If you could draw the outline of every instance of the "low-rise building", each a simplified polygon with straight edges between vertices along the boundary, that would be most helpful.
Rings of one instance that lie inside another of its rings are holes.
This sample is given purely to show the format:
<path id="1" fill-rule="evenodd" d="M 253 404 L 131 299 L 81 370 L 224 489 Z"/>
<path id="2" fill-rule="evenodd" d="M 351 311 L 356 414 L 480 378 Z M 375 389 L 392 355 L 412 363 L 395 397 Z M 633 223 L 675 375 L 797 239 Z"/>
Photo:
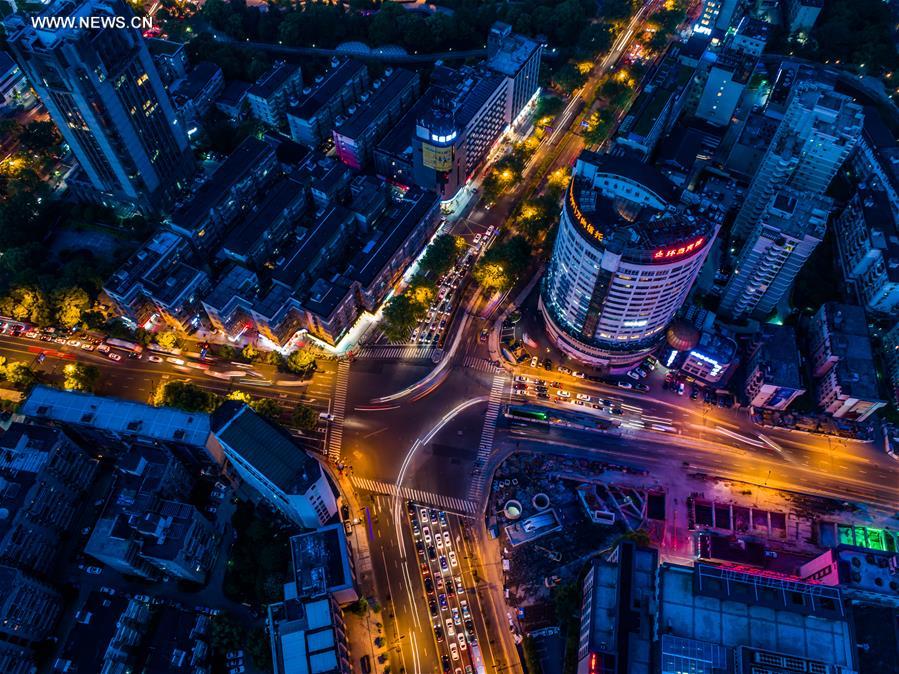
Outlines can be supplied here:
<path id="1" fill-rule="evenodd" d="M 355 574 L 343 523 L 338 522 L 310 532 L 294 536 L 290 540 L 292 558 L 294 591 L 297 598 L 312 599 L 330 595 L 339 605 L 345 605 L 358 599 L 359 595 L 355 587 Z"/>
<path id="2" fill-rule="evenodd" d="M 226 85 L 215 101 L 215 105 L 216 109 L 233 120 L 239 119 L 244 113 L 246 107 L 248 107 L 247 98 L 248 92 L 252 85 L 249 83 L 238 80 L 230 80 Z"/>
<path id="3" fill-rule="evenodd" d="M 135 325 L 148 328 L 161 323 L 182 332 L 189 332 L 196 328 L 200 298 L 209 290 L 209 277 L 201 268 L 188 241 L 177 233 L 163 230 L 158 232 L 124 263 L 104 284 L 104 292 L 115 304 L 119 314 L 132 320 Z"/>
<path id="4" fill-rule="evenodd" d="M 262 418 L 246 405 L 229 400 L 212 414 L 211 422 L 213 434 L 229 463 L 245 483 L 251 487 L 270 505 L 278 509 L 291 521 L 304 528 L 317 528 L 329 522 L 337 513 L 337 505 L 334 491 L 320 464 L 305 451 L 296 445 L 286 431 Z"/>
<path id="5" fill-rule="evenodd" d="M 686 351 L 683 361 L 680 365 L 680 370 L 686 374 L 710 385 L 716 385 L 725 381 L 737 359 L 737 345 L 735 340 L 717 328 L 701 330 L 697 343 L 693 347 Z"/>
<path id="6" fill-rule="evenodd" d="M 899 317 L 899 223 L 891 205 L 887 191 L 879 187 L 861 185 L 833 223 L 840 265 L 844 281 L 868 312 L 881 316 Z"/>
<path id="7" fill-rule="evenodd" d="M 350 674 L 353 670 L 350 660 L 346 628 L 340 609 L 334 600 L 329 597 L 304 601 L 293 598 L 268 606 L 267 620 L 274 674 L 290 674 L 307 673 Z"/>
<path id="8" fill-rule="evenodd" d="M 881 352 L 885 367 L 889 387 L 892 393 L 894 401 L 899 402 L 899 324 L 897 324 L 883 335 L 881 342 Z"/>
<path id="9" fill-rule="evenodd" d="M 339 115 L 344 115 L 349 107 L 370 97 L 368 69 L 363 62 L 353 59 L 340 60 L 335 58 L 330 62 L 330 66 L 304 87 L 300 96 L 292 102 L 286 114 L 292 140 L 311 148 L 316 148 L 329 138 L 335 121 Z"/>
<path id="10" fill-rule="evenodd" d="M 709 52 L 714 61 L 709 67 L 695 114 L 699 118 L 717 126 L 727 127 L 732 123 L 735 110 L 754 71 L 758 57 L 733 49 L 725 49 L 719 52 Z"/>
<path id="11" fill-rule="evenodd" d="M 824 0 L 786 0 L 785 5 L 785 15 L 787 28 L 790 34 L 797 37 L 802 43 L 808 38 L 824 4 Z"/>
<path id="12" fill-rule="evenodd" d="M 212 62 L 205 61 L 197 64 L 187 76 L 172 86 L 172 97 L 176 107 L 184 120 L 196 122 L 200 120 L 208 111 L 224 89 L 225 85 L 224 77 L 220 67 Z"/>
<path id="13" fill-rule="evenodd" d="M 261 76 L 247 92 L 247 97 L 253 117 L 267 125 L 276 128 L 286 125 L 286 112 L 290 99 L 299 97 L 302 91 L 302 76 L 300 67 L 282 61 L 273 65 L 271 69 Z"/>
<path id="14" fill-rule="evenodd" d="M 67 536 L 80 506 L 96 475 L 97 463 L 62 430 L 14 422 L 0 437 L 0 512 L 5 513 L 0 519 L 0 563 L 18 568 L 41 577 L 47 577 L 51 574 L 63 539 Z"/>
<path id="15" fill-rule="evenodd" d="M 154 63 L 164 84 L 168 87 L 186 76 L 189 68 L 189 63 L 184 43 L 161 38 L 147 38 L 146 43 Z"/>
<path id="16" fill-rule="evenodd" d="M 744 395 L 748 405 L 773 410 L 786 410 L 793 401 L 805 392 L 800 375 L 800 357 L 793 328 L 789 326 L 779 326 L 771 324 L 763 325 L 751 355 L 747 362 L 747 373 L 744 385 Z"/>
<path id="17" fill-rule="evenodd" d="M 895 216 L 899 218 L 899 145 L 892 131 L 884 121 L 879 111 L 873 105 L 864 108 L 864 121 L 861 137 L 854 152 L 850 157 L 849 162 L 855 175 L 871 190 L 882 190 L 886 193 L 888 202 Z"/>
<path id="18" fill-rule="evenodd" d="M 63 608 L 62 596 L 47 583 L 42 582 L 18 569 L 0 564 L 0 644 L 5 642 L 21 645 L 30 645 L 42 641 L 51 635 Z"/>
<path id="19" fill-rule="evenodd" d="M 155 628 L 146 643 L 147 658 L 143 670 L 143 674 L 198 674 L 209 670 L 210 665 L 212 634 L 213 630 L 210 617 L 205 614 L 170 606 L 157 607 Z"/>
<path id="20" fill-rule="evenodd" d="M 876 370 L 864 310 L 858 306 L 829 302 L 822 305 L 811 320 L 809 328 L 809 350 L 812 367 L 812 374 L 816 379 L 817 403 L 824 411 L 836 417 L 859 421 L 864 421 L 876 410 L 887 404 L 879 398 Z"/>
<path id="21" fill-rule="evenodd" d="M 539 73 L 543 46 L 539 41 L 514 33 L 510 25 L 502 22 L 495 22 L 488 35 L 486 67 L 509 78 L 512 90 L 510 116 L 512 124 L 522 115 L 528 103 L 534 100 L 539 88 Z"/>
<path id="22" fill-rule="evenodd" d="M 750 16 L 744 16 L 740 21 L 730 42 L 731 48 L 752 56 L 761 57 L 771 32 L 772 25 L 764 20 Z"/>
<path id="23" fill-rule="evenodd" d="M 362 169 L 371 161 L 376 143 L 382 138 L 389 128 L 395 124 L 412 103 L 418 94 L 420 78 L 416 72 L 404 69 L 393 70 L 388 67 L 385 77 L 374 81 L 371 85 L 370 96 L 365 100 L 348 106 L 346 119 L 338 117 L 335 121 L 332 133 L 337 157 L 344 163 L 354 169 Z"/>
<path id="24" fill-rule="evenodd" d="M 822 553 L 817 557 L 800 566 L 798 575 L 804 582 L 815 583 L 833 587 L 840 587 L 844 596 L 854 604 L 874 603 L 899 607 L 899 562 L 896 551 L 883 551 L 849 545 L 841 544 Z"/>

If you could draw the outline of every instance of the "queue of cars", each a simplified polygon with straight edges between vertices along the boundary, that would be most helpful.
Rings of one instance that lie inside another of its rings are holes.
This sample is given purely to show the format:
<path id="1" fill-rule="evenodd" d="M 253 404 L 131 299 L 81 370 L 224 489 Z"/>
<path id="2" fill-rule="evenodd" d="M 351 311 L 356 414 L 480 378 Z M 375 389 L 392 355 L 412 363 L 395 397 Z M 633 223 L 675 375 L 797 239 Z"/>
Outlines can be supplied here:
<path id="1" fill-rule="evenodd" d="M 420 566 L 429 612 L 432 619 L 434 636 L 441 652 L 440 644 L 444 644 L 446 650 L 440 655 L 444 673 L 461 674 L 463 661 L 470 644 L 476 643 L 476 637 L 457 554 L 454 546 L 445 511 L 417 505 L 409 500 L 407 504 L 407 511 Z M 471 665 L 466 665 L 465 672 L 472 674 Z"/>
<path id="2" fill-rule="evenodd" d="M 584 407 L 588 407 L 600 411 L 606 411 L 611 414 L 620 415 L 624 413 L 619 403 L 608 399 L 583 393 L 577 393 L 573 395 L 570 391 L 562 388 L 562 384 L 556 381 L 548 382 L 539 378 L 534 378 L 523 375 L 517 375 L 513 383 L 513 396 L 522 398 L 533 397 L 544 400 L 552 400 L 558 403 L 566 403 Z"/>

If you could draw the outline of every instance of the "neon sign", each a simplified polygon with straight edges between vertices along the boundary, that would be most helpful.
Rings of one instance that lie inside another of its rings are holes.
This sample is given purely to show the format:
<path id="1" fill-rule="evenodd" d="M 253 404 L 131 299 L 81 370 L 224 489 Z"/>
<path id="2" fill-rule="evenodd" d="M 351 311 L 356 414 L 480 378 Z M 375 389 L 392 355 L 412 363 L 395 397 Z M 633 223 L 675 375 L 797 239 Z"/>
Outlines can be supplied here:
<path id="1" fill-rule="evenodd" d="M 676 258 L 696 250 L 700 249 L 707 239 L 703 236 L 683 246 L 659 249 L 653 253 L 653 260 L 666 260 Z"/>
<path id="2" fill-rule="evenodd" d="M 581 226 L 582 229 L 592 236 L 596 240 L 601 242 L 603 239 L 603 234 L 600 230 L 596 229 L 592 223 L 585 217 L 577 205 L 574 196 L 574 182 L 573 179 L 569 191 L 568 199 L 571 211 L 574 217 Z"/>

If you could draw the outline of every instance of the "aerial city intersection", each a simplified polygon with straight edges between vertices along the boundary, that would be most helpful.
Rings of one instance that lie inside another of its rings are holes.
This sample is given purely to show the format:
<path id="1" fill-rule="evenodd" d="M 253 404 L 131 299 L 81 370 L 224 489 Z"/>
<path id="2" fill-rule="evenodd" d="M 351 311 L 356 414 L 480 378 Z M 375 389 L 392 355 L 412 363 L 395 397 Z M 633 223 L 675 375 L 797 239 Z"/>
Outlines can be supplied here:
<path id="1" fill-rule="evenodd" d="M 0 244 L 0 673 L 548 674 L 899 673 L 899 90 L 894 84 L 899 4 L 877 0 L 693 0 L 338 2 L 52 0 L 9 4 L 3 19 Z"/>

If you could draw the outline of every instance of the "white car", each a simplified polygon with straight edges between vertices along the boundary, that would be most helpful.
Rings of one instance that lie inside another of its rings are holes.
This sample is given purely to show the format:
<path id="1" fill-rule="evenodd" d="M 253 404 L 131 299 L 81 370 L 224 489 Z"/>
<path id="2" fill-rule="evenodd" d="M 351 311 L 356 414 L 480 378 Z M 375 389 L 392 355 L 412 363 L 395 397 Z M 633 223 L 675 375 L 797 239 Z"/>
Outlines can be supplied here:
<path id="1" fill-rule="evenodd" d="M 621 381 L 616 383 L 619 388 L 626 389 L 632 389 L 633 385 L 632 384 L 628 382 Z"/>
<path id="2" fill-rule="evenodd" d="M 574 377 L 583 379 L 584 377 L 585 379 L 585 374 L 579 371 L 575 371 L 570 374 Z"/>
<path id="3" fill-rule="evenodd" d="M 452 659 L 455 661 L 459 661 L 459 651 L 456 643 L 452 642 L 449 645 Z"/>
<path id="4" fill-rule="evenodd" d="M 480 234 L 476 234 L 473 240 L 474 244 L 477 245 L 481 241 L 482 235 Z"/>
<path id="5" fill-rule="evenodd" d="M 435 544 L 438 550 L 443 550 L 444 545 L 442 536 L 438 533 L 435 534 Z"/>
<path id="6" fill-rule="evenodd" d="M 448 554 L 449 555 L 450 563 L 453 568 L 456 568 L 458 565 L 456 556 L 455 551 L 451 550 L 450 550 Z"/>
<path id="7" fill-rule="evenodd" d="M 639 374 L 634 370 L 632 370 L 627 372 L 627 376 L 635 380 L 639 380 L 641 378 Z"/>
<path id="8" fill-rule="evenodd" d="M 592 399 L 589 395 L 581 393 L 578 393 L 576 396 L 577 399 L 586 402 L 590 402 Z"/>
<path id="9" fill-rule="evenodd" d="M 523 375 L 519 375 L 515 377 L 515 382 L 527 383 L 529 382 L 529 378 Z"/>
<path id="10" fill-rule="evenodd" d="M 165 360 L 170 363 L 183 366 L 185 363 L 184 359 L 172 357 L 167 357 Z"/>
<path id="11" fill-rule="evenodd" d="M 461 630 L 457 635 L 457 639 L 459 647 L 463 651 L 467 649 L 466 640 L 464 634 Z"/>
<path id="12" fill-rule="evenodd" d="M 450 618 L 446 618 L 446 633 L 448 637 L 455 636 L 455 630 L 453 620 Z"/>
<path id="13" fill-rule="evenodd" d="M 158 363 L 162 363 L 163 362 L 163 358 L 159 356 L 153 355 L 148 356 L 148 362 Z"/>
<path id="14" fill-rule="evenodd" d="M 559 389 L 556 394 L 560 397 L 565 398 L 569 398 L 571 397 L 571 393 L 565 390 Z"/>
<path id="15" fill-rule="evenodd" d="M 122 360 L 122 358 L 119 354 L 110 352 L 107 355 L 108 358 L 114 361 L 118 362 Z"/>
<path id="16" fill-rule="evenodd" d="M 319 415 L 319 419 L 325 421 L 330 422 L 334 421 L 335 417 L 332 414 L 324 412 L 320 412 Z"/>
<path id="17" fill-rule="evenodd" d="M 422 532 L 423 537 L 426 544 L 429 545 L 432 543 L 432 536 L 429 527 L 423 527 Z"/>
<path id="18" fill-rule="evenodd" d="M 76 348 L 81 346 L 81 344 L 80 340 L 75 339 L 71 339 L 66 342 L 67 345 L 71 346 Z"/>
<path id="19" fill-rule="evenodd" d="M 537 356 L 533 356 L 530 361 L 530 365 L 532 368 L 536 368 L 538 366 L 539 360 Z"/>
<path id="20" fill-rule="evenodd" d="M 444 531 L 442 536 L 446 547 L 449 548 L 451 547 L 451 539 L 450 535 L 448 531 Z"/>
<path id="21" fill-rule="evenodd" d="M 454 583 L 457 594 L 464 594 L 465 590 L 463 581 L 461 576 L 456 576 L 455 579 L 455 583 Z"/>
<path id="22" fill-rule="evenodd" d="M 428 510 L 423 508 L 421 509 L 420 510 L 420 519 L 422 523 L 429 523 L 429 519 Z"/>
<path id="23" fill-rule="evenodd" d="M 93 566 L 88 566 L 85 570 L 86 573 L 90 575 L 100 575 L 103 570 L 101 567 Z"/>
<path id="24" fill-rule="evenodd" d="M 105 344 L 101 344 L 97 346 L 97 351 L 98 351 L 102 353 L 108 353 L 111 351 L 111 347 Z"/>
<path id="25" fill-rule="evenodd" d="M 92 344 L 88 343 L 84 343 L 79 347 L 83 350 L 88 351 L 93 351 L 95 347 Z"/>

